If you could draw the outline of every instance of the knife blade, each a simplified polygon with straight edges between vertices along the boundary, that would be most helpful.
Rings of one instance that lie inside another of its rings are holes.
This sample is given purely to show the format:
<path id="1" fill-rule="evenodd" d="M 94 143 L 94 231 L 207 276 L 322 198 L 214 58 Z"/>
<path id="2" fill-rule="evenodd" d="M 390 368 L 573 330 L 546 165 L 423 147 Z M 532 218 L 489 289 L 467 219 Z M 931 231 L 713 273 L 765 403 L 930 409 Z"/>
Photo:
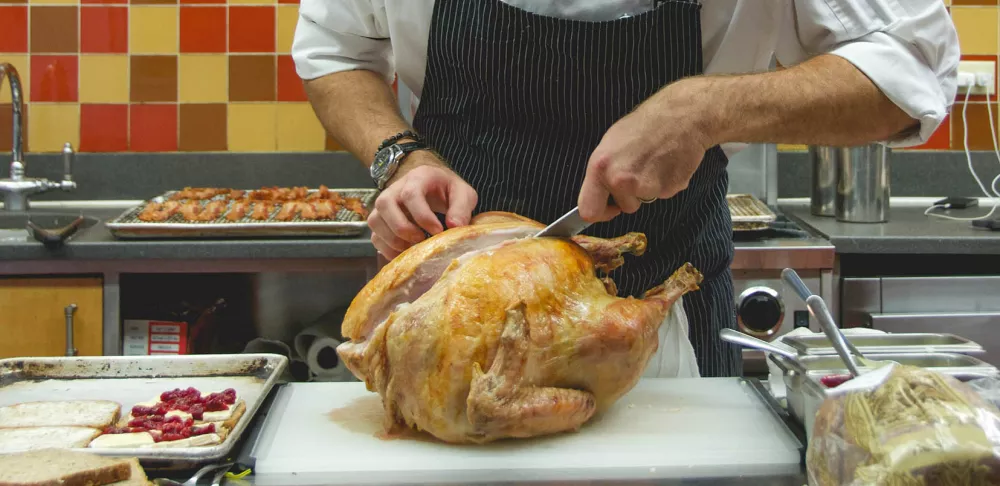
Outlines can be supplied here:
<path id="1" fill-rule="evenodd" d="M 535 237 L 570 237 L 578 234 L 592 224 L 582 219 L 579 214 L 579 207 L 577 206 L 535 235 Z"/>

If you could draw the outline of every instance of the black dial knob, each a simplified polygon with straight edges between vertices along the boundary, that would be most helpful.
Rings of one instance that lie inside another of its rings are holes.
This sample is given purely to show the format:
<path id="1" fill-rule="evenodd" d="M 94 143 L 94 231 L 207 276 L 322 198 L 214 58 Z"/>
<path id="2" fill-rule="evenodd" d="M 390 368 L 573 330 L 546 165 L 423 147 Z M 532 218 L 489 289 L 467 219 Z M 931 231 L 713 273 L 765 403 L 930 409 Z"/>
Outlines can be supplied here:
<path id="1" fill-rule="evenodd" d="M 777 331 L 782 322 L 784 311 L 783 304 L 776 292 L 769 288 L 752 288 L 743 293 L 740 297 L 737 312 L 740 324 L 744 331 L 754 334 L 769 336 Z"/>

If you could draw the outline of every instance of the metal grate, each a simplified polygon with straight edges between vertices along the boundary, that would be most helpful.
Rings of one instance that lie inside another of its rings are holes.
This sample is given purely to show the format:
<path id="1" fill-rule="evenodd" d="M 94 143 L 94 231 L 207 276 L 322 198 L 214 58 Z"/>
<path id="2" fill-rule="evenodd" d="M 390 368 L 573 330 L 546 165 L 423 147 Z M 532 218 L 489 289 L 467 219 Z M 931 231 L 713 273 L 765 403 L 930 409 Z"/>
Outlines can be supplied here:
<path id="1" fill-rule="evenodd" d="M 752 195 L 748 194 L 733 194 L 727 196 L 727 200 L 730 211 L 734 231 L 757 231 L 767 229 L 776 219 L 776 215 L 764 204 L 758 199 Z"/>
<path id="2" fill-rule="evenodd" d="M 126 211 L 105 225 L 118 238 L 170 238 L 215 237 L 314 236 L 357 236 L 367 228 L 367 224 L 360 214 L 345 208 L 340 209 L 332 219 L 305 219 L 296 213 L 292 219 L 279 221 L 275 218 L 282 208 L 283 202 L 273 202 L 273 207 L 267 219 L 260 220 L 252 218 L 253 204 L 241 220 L 231 221 L 224 218 L 233 204 L 230 200 L 217 219 L 209 221 L 188 221 L 179 213 L 164 221 L 153 222 L 139 220 L 138 215 L 153 203 L 167 202 L 176 191 L 171 191 Z M 330 189 L 330 193 L 335 193 L 345 198 L 358 198 L 366 209 L 370 208 L 377 194 L 375 189 Z M 210 201 L 228 199 L 224 194 L 204 201 L 203 207 Z M 318 192 L 310 189 L 309 194 Z"/>

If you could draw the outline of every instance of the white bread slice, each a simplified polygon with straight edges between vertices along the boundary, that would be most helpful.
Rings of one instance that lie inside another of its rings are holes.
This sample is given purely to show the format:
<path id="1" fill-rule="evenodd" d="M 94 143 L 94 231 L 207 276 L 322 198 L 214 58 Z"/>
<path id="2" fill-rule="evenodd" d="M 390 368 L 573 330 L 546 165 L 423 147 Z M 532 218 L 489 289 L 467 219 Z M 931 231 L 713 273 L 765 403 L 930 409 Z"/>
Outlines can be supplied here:
<path id="1" fill-rule="evenodd" d="M 0 456 L 0 486 L 101 486 L 130 479 L 132 469 L 132 465 L 128 460 L 104 457 L 84 452 L 54 449 L 44 449 L 14 454 Z"/>
<path id="2" fill-rule="evenodd" d="M 131 474 L 129 479 L 122 481 L 111 483 L 111 486 L 147 486 L 153 484 L 148 478 L 138 459 L 136 458 L 129 458 L 128 461 L 131 467 Z"/>
<path id="3" fill-rule="evenodd" d="M 121 406 L 116 402 L 101 400 L 78 400 L 76 401 L 53 401 L 21 403 L 0 408 L 0 428 L 55 426 L 76 426 L 89 427 L 103 430 L 107 426 L 112 425 L 119 417 Z"/>
<path id="4" fill-rule="evenodd" d="M 72 448 L 85 448 L 96 437 L 101 434 L 99 430 L 85 427 L 28 427 L 22 428 L 0 429 L 0 454 L 51 448 L 67 449 Z"/>

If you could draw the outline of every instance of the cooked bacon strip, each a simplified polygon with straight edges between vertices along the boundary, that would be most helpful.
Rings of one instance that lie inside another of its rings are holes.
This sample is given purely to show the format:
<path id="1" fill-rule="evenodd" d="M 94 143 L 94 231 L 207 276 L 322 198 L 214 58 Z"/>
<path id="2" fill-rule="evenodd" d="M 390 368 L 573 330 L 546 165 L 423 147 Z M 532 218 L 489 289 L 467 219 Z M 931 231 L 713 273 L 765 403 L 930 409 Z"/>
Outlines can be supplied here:
<path id="1" fill-rule="evenodd" d="M 344 207 L 354 212 L 359 214 L 365 220 L 368 216 L 368 212 L 362 203 L 360 199 L 356 198 L 346 198 L 344 203 Z"/>
<path id="2" fill-rule="evenodd" d="M 153 222 L 165 221 L 170 216 L 165 210 L 164 212 L 163 204 L 154 202 L 146 206 L 144 210 L 137 215 L 137 218 L 142 221 Z"/>
<path id="3" fill-rule="evenodd" d="M 252 213 L 251 218 L 255 220 L 264 220 L 268 219 L 273 209 L 271 203 L 264 201 L 255 201 L 254 204 L 254 208 Z"/>
<path id="4" fill-rule="evenodd" d="M 305 202 L 298 202 L 296 203 L 300 218 L 307 220 L 316 220 L 318 217 L 318 213 L 313 205 L 309 203 Z"/>
<path id="5" fill-rule="evenodd" d="M 245 192 L 246 191 L 233 189 L 229 191 L 228 198 L 234 200 L 241 199 L 245 196 Z"/>
<path id="6" fill-rule="evenodd" d="M 278 213 L 274 219 L 280 221 L 288 221 L 293 219 L 295 215 L 298 211 L 298 203 L 293 201 L 289 201 L 284 203 Z"/>
<path id="7" fill-rule="evenodd" d="M 242 219 L 245 217 L 250 205 L 250 202 L 245 200 L 238 201 L 234 201 L 227 214 L 226 215 L 226 219 L 230 221 L 237 221 Z"/>
<path id="8" fill-rule="evenodd" d="M 197 201 L 189 201 L 181 206 L 180 212 L 183 218 L 188 221 L 197 221 L 199 216 L 202 211 L 201 203 Z"/>
<path id="9" fill-rule="evenodd" d="M 312 206 L 315 210 L 318 219 L 334 219 L 336 214 L 340 208 L 334 201 L 327 199 L 317 200 L 312 202 Z"/>
<path id="10" fill-rule="evenodd" d="M 200 214 L 197 215 L 197 221 L 213 221 L 219 218 L 227 205 L 226 201 L 219 200 L 215 200 L 208 203 Z"/>

